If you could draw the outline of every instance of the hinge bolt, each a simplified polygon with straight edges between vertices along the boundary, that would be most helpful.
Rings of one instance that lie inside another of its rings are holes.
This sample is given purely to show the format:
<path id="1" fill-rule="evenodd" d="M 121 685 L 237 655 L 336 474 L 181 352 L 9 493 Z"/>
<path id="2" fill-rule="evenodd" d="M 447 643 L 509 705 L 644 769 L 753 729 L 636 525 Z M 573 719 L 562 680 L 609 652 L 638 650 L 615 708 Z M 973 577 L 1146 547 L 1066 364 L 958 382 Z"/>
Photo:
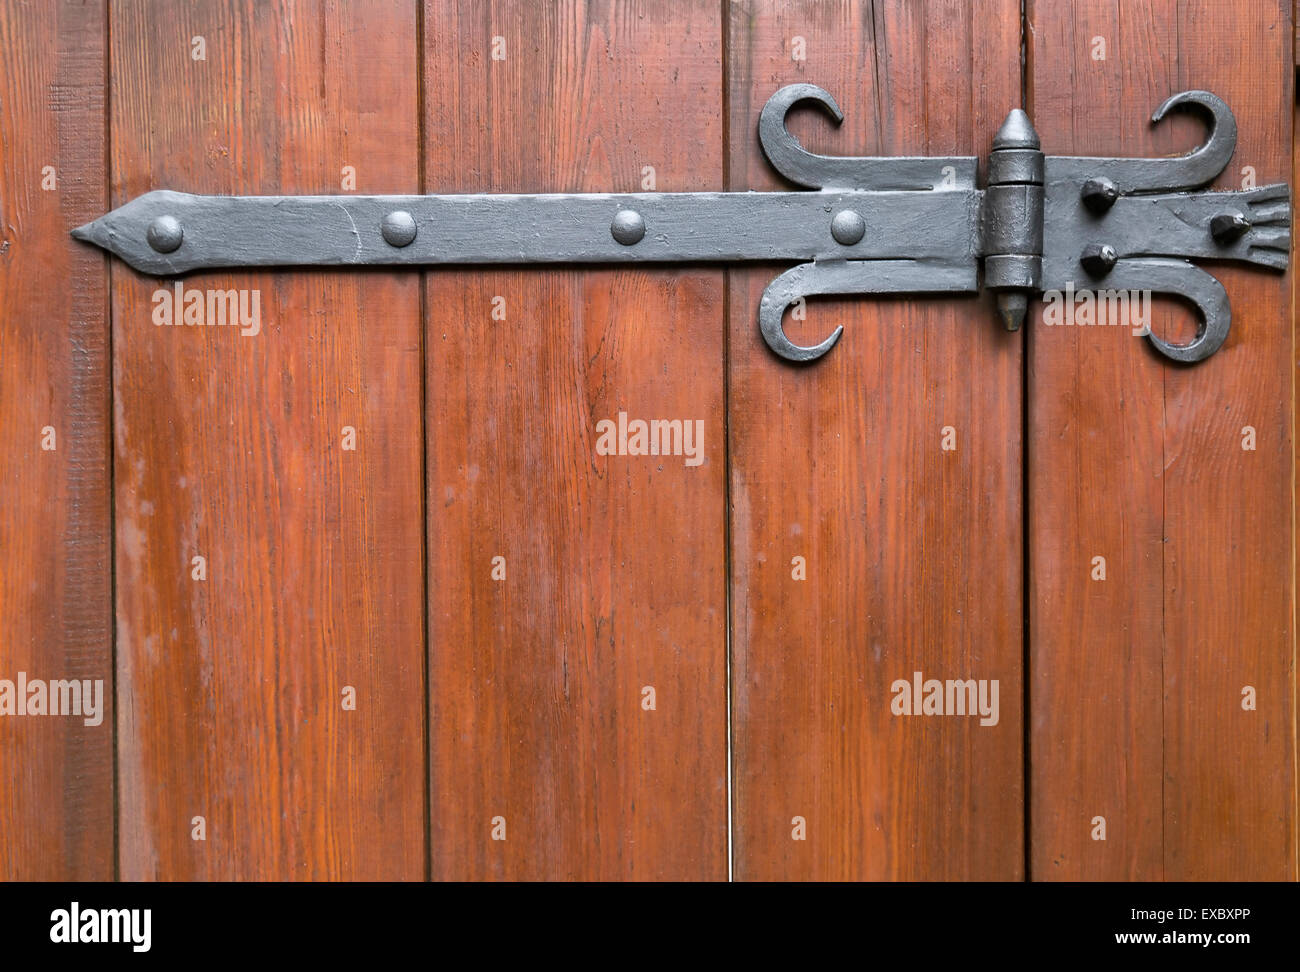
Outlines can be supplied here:
<path id="1" fill-rule="evenodd" d="M 866 225 L 863 217 L 854 210 L 842 210 L 833 217 L 831 224 L 831 234 L 838 243 L 845 246 L 851 246 L 861 241 L 865 234 Z"/>
<path id="2" fill-rule="evenodd" d="M 179 248 L 183 240 L 183 228 L 178 219 L 170 215 L 163 215 L 154 219 L 149 226 L 146 234 L 149 245 L 156 251 L 160 253 L 171 253 Z"/>
<path id="3" fill-rule="evenodd" d="M 1119 197 L 1119 190 L 1109 178 L 1101 177 L 1091 178 L 1084 182 L 1082 189 L 1081 196 L 1084 205 L 1093 213 L 1099 215 L 1108 211 Z"/>
<path id="4" fill-rule="evenodd" d="M 1104 277 L 1115 265 L 1119 257 L 1113 246 L 1106 244 L 1090 243 L 1085 248 L 1080 258 L 1080 263 L 1089 274 L 1095 277 Z"/>
<path id="5" fill-rule="evenodd" d="M 630 246 L 634 245 L 643 239 L 646 231 L 646 225 L 643 217 L 637 211 L 625 209 L 616 213 L 611 225 L 611 234 L 616 241 L 625 246 Z"/>
<path id="6" fill-rule="evenodd" d="M 1210 231 L 1215 241 L 1221 246 L 1226 246 L 1230 245 L 1242 237 L 1251 227 L 1251 222 L 1242 214 L 1238 212 L 1227 212 L 1214 215 L 1210 222 Z"/>
<path id="7" fill-rule="evenodd" d="M 400 248 L 408 245 L 415 240 L 417 233 L 417 225 L 412 215 L 406 211 L 398 210 L 390 212 L 384 216 L 381 225 L 381 232 L 385 241 L 394 247 Z"/>

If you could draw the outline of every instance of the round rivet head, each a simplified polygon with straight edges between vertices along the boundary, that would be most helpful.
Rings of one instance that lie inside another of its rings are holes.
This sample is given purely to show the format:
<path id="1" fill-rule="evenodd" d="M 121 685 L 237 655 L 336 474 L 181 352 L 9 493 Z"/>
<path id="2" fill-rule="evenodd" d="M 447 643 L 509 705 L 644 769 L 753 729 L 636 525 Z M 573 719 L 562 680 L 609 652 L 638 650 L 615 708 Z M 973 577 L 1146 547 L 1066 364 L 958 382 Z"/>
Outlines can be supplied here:
<path id="1" fill-rule="evenodd" d="M 179 248 L 183 240 L 183 228 L 178 219 L 170 215 L 162 215 L 154 219 L 148 227 L 146 235 L 149 245 L 156 251 L 162 253 L 171 253 Z"/>
<path id="2" fill-rule="evenodd" d="M 384 216 L 381 225 L 381 232 L 386 242 L 395 247 L 404 247 L 413 242 L 417 234 L 417 228 L 415 220 L 409 212 L 399 210 L 390 212 Z"/>
<path id="3" fill-rule="evenodd" d="M 644 237 L 646 229 L 645 222 L 642 216 L 634 210 L 624 209 L 616 213 L 611 225 L 611 232 L 614 239 L 621 244 L 627 246 L 636 244 Z"/>
<path id="4" fill-rule="evenodd" d="M 1090 243 L 1084 249 L 1080 258 L 1080 263 L 1089 274 L 1095 277 L 1103 277 L 1114 267 L 1118 259 L 1117 251 L 1109 244 Z"/>
<path id="5" fill-rule="evenodd" d="M 833 217 L 831 224 L 831 233 L 834 239 L 842 245 L 851 246 L 861 241 L 864 236 L 866 227 L 864 218 L 857 212 L 850 210 L 842 210 Z"/>

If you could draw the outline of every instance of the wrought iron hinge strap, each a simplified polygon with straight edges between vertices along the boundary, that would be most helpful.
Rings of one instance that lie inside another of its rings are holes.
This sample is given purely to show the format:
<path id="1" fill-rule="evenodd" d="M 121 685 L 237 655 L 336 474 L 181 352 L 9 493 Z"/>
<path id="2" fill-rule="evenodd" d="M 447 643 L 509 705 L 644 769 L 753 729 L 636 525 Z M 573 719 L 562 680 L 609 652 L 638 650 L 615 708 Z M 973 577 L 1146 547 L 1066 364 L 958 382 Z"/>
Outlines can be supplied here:
<path id="1" fill-rule="evenodd" d="M 970 230 L 978 214 L 979 194 L 972 188 L 964 192 L 846 191 L 806 192 L 372 196 L 206 196 L 159 190 L 141 196 L 77 232 L 78 237 L 112 250 L 141 272 L 164 276 L 217 267 L 392 265 L 785 261 L 826 259 L 875 260 L 903 256 L 911 259 L 969 261 L 975 257 Z M 836 232 L 835 215 L 868 209 L 873 232 Z M 150 229 L 172 224 L 177 227 L 161 247 L 150 241 Z"/>
<path id="2" fill-rule="evenodd" d="M 806 151 L 785 125 L 786 114 L 799 101 L 817 102 L 839 123 L 843 116 L 833 97 L 813 84 L 784 87 L 770 98 L 759 117 L 759 140 L 776 170 L 806 191 L 595 194 L 488 194 L 400 196 L 203 196 L 162 190 L 147 193 L 72 233 L 111 251 L 142 272 L 166 276 L 215 267 L 803 261 L 772 280 L 757 308 L 761 333 L 774 352 L 790 361 L 813 361 L 834 347 L 842 328 L 814 346 L 795 345 L 781 326 L 786 307 L 805 297 L 878 293 L 974 293 L 983 284 L 996 292 L 1000 318 L 1010 330 L 1022 325 L 1031 296 L 1064 287 L 1150 290 L 1182 297 L 1197 305 L 1203 321 L 1195 341 L 1177 346 L 1150 335 L 1154 347 L 1174 360 L 1199 361 L 1221 347 L 1231 321 L 1227 297 L 1217 280 L 1185 259 L 1205 257 L 1286 268 L 1290 241 L 1289 188 L 1284 184 L 1237 192 L 1187 192 L 1210 182 L 1226 166 L 1235 146 L 1236 126 L 1228 106 L 1209 92 L 1189 91 L 1173 96 L 1154 113 L 1153 122 L 1178 105 L 1208 111 L 1212 125 L 1204 146 L 1177 160 L 1046 157 L 1027 114 L 1013 109 L 993 141 L 985 190 L 977 189 L 975 157 L 830 157 Z"/>

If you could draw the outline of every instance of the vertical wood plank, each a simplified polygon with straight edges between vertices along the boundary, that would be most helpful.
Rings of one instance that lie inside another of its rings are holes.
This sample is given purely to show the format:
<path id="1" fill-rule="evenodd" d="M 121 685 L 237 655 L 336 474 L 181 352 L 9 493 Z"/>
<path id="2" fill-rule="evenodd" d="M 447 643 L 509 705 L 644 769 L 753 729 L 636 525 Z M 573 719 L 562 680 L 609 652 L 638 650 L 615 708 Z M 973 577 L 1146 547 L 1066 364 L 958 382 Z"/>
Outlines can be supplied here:
<path id="1" fill-rule="evenodd" d="M 0 676 L 17 696 L 19 680 L 88 680 L 101 683 L 102 704 L 97 715 L 19 715 L 27 696 L 0 705 L 0 880 L 107 880 L 113 878 L 113 703 L 109 457 L 109 344 L 104 256 L 71 240 L 68 230 L 102 213 L 107 199 L 104 158 L 105 9 L 101 2 L 30 4 L 0 1 L 0 268 L 0 590 Z"/>
<path id="2" fill-rule="evenodd" d="M 774 268 L 730 272 L 730 408 L 732 520 L 734 808 L 735 875 L 739 879 L 1018 879 L 1023 873 L 1021 754 L 1021 338 L 1000 330 L 990 299 L 837 299 L 809 303 L 806 321 L 786 320 L 791 339 L 810 344 L 842 322 L 846 334 L 826 358 L 809 367 L 793 367 L 769 354 L 758 333 L 755 310 Z M 791 127 L 810 150 L 832 155 L 987 154 L 1000 121 L 1020 102 L 1019 11 L 1016 2 L 755 2 L 730 4 L 730 189 L 780 188 L 753 135 L 759 110 L 777 87 L 800 80 L 819 84 L 835 96 L 847 117 L 832 135 L 820 117 L 793 117 Z M 977 718 L 913 718 L 891 714 L 892 684 L 919 671 L 925 678 L 999 681 L 998 725 L 981 727 Z M 955 430 L 956 451 L 941 449 L 945 425 Z M 807 580 L 794 579 L 795 557 L 805 558 Z"/>
<path id="3" fill-rule="evenodd" d="M 1161 791 L 1161 627 L 1162 601 L 1161 370 L 1127 329 L 1044 328 L 1036 309 L 1030 343 L 1028 480 L 1031 589 L 1031 878 L 1113 878 L 1160 877 Z M 1154 68 L 1119 47 L 1117 5 L 1091 3 L 1066 14 L 1046 16 L 1042 4 L 1031 7 L 1032 115 L 1049 154 L 1164 154 L 1173 152 L 1178 120 L 1150 129 L 1151 99 L 1126 93 L 1133 75 Z M 1129 47 L 1138 47 L 1162 25 L 1129 17 Z M 1111 46 L 1107 63 L 1091 60 L 1091 38 L 1104 37 Z M 1180 310 L 1163 301 L 1156 310 L 1164 327 Z M 1091 840 L 1096 816 L 1106 817 L 1106 842 Z M 1104 566 L 1106 581 L 1090 579 Z"/>
<path id="4" fill-rule="evenodd" d="M 726 877 L 726 713 L 722 271 L 715 269 L 436 272 L 429 275 L 427 356 L 432 874 L 438 879 L 721 879 Z M 676 191 L 717 188 L 722 184 L 721 26 L 716 2 L 574 2 L 546 5 L 512 1 L 425 4 L 426 191 Z M 598 455 L 598 422 L 678 419 L 703 425 L 702 462 L 688 466 L 685 456 Z M 644 709 L 647 686 L 655 689 L 655 710 Z"/>
<path id="5" fill-rule="evenodd" d="M 1172 367 L 1125 327 L 1037 327 L 1031 340 L 1030 447 L 1032 877 L 1042 879 L 1241 880 L 1295 877 L 1294 703 L 1292 565 L 1292 335 L 1286 321 L 1288 282 L 1279 274 L 1227 266 L 1213 268 L 1232 300 L 1232 333 L 1217 355 L 1193 368 Z M 1153 0 L 1139 3 L 1030 3 L 1032 111 L 1046 151 L 1056 154 L 1162 157 L 1185 151 L 1203 136 L 1200 120 L 1179 117 L 1152 128 L 1148 114 L 1171 93 L 1190 88 L 1210 89 L 1229 103 L 1239 124 L 1237 151 L 1216 188 L 1241 188 L 1246 165 L 1259 185 L 1287 179 L 1290 137 L 1276 122 L 1291 110 L 1290 0 L 1273 0 L 1237 10 L 1209 2 Z M 1195 327 L 1190 311 L 1162 299 L 1152 318 L 1153 331 L 1184 341 Z M 1091 580 L 1096 556 L 1106 557 L 1106 580 Z M 1243 709 L 1244 686 L 1257 691 L 1257 709 Z M 1106 820 L 1106 840 L 1093 839 L 1098 815 Z M 1256 448 L 1243 449 L 1246 425 L 1255 429 Z"/>
<path id="6" fill-rule="evenodd" d="M 174 284 L 142 277 L 118 263 L 113 269 L 116 411 L 116 479 L 122 877 L 129 879 L 419 879 L 425 874 L 421 371 L 419 279 L 403 272 L 240 272 L 190 275 L 184 289 L 260 291 L 261 332 L 247 336 L 234 327 L 155 325 L 155 293 Z M 114 205 L 156 188 L 211 193 L 336 193 L 345 189 L 343 167 L 355 167 L 357 192 L 418 192 L 418 11 L 411 0 L 113 3 L 112 154 Z M 195 580 L 194 557 L 206 558 L 206 580 Z M 355 429 L 355 450 L 344 451 L 344 426 Z M 206 840 L 194 840 L 196 816 L 205 818 Z M 355 710 L 343 709 L 346 688 L 355 689 Z"/>

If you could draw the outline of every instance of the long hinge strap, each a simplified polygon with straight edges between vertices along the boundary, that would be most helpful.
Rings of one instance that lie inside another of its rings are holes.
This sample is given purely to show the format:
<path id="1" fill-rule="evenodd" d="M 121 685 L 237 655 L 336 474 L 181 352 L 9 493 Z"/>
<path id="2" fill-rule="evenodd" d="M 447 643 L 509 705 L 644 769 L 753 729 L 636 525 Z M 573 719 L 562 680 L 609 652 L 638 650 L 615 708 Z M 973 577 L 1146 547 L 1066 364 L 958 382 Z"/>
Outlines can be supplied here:
<path id="1" fill-rule="evenodd" d="M 1124 159 L 1045 156 L 1027 114 L 1013 109 L 992 142 L 986 189 L 977 189 L 975 157 L 830 157 L 806 151 L 786 127 L 786 113 L 801 101 L 817 102 L 839 123 L 843 116 L 830 94 L 811 84 L 784 87 L 770 98 L 759 118 L 759 142 L 776 170 L 806 191 L 595 194 L 493 194 L 389 196 L 207 196 L 160 190 L 140 196 L 72 233 L 117 255 L 141 272 L 162 276 L 220 267 L 396 265 L 800 262 L 770 284 L 759 305 L 760 332 L 775 354 L 792 361 L 812 361 L 831 350 L 842 330 L 813 346 L 796 345 L 785 336 L 781 322 L 787 307 L 804 298 L 827 295 L 977 292 L 982 282 L 997 293 L 998 315 L 1009 330 L 1021 326 L 1032 296 L 1061 289 L 1149 290 L 1184 298 L 1197 307 L 1201 322 L 1195 340 L 1180 346 L 1149 336 L 1155 349 L 1176 360 L 1199 361 L 1221 347 L 1231 322 L 1228 300 L 1219 281 L 1187 260 L 1206 257 L 1285 269 L 1290 245 L 1290 189 L 1284 184 L 1231 192 L 1193 192 L 1223 171 L 1235 147 L 1236 125 L 1229 107 L 1208 91 L 1187 91 L 1169 98 L 1153 115 L 1153 124 L 1176 106 L 1208 112 L 1211 127 L 1205 144 L 1181 159 Z"/>

